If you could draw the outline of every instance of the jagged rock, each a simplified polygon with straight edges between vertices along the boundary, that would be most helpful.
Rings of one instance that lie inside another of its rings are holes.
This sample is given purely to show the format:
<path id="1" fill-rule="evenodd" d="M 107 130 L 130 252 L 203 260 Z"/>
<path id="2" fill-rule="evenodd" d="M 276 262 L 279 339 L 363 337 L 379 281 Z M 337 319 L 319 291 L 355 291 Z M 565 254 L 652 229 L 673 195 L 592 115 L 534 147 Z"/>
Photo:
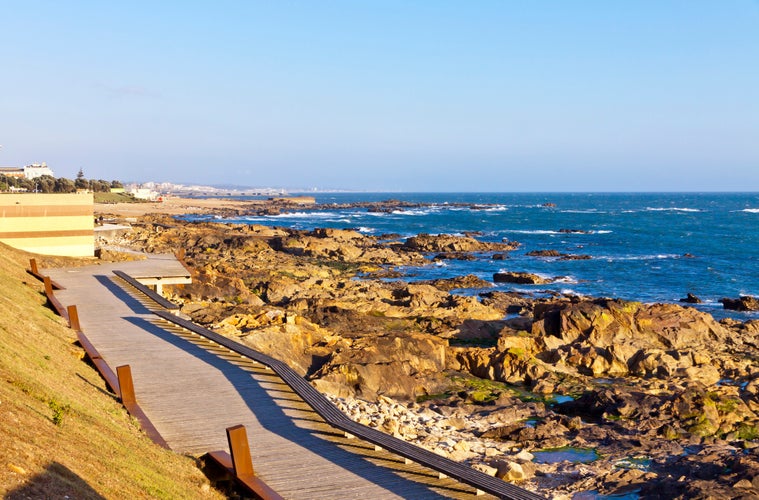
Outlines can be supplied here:
<path id="1" fill-rule="evenodd" d="M 424 283 L 432 285 L 441 290 L 450 291 L 456 289 L 476 288 L 477 289 L 492 287 L 491 283 L 471 274 L 447 279 L 441 279 L 424 282 Z"/>
<path id="2" fill-rule="evenodd" d="M 559 257 L 564 255 L 556 250 L 533 250 L 535 251 L 530 251 L 526 253 L 527 256 L 546 257 Z"/>
<path id="3" fill-rule="evenodd" d="M 504 243 L 484 242 L 465 236 L 439 235 L 420 234 L 409 238 L 404 243 L 404 248 L 416 251 L 428 253 L 453 252 L 473 252 L 496 251 L 510 251 L 518 248 L 519 244 L 515 242 Z"/>
<path id="4" fill-rule="evenodd" d="M 759 299 L 749 296 L 740 296 L 738 299 L 726 298 L 719 299 L 723 305 L 724 309 L 740 311 L 759 311 Z"/>
<path id="5" fill-rule="evenodd" d="M 663 377 L 682 375 L 681 371 L 693 366 L 692 357 L 688 354 L 697 349 L 708 349 L 715 345 L 723 345 L 729 334 L 725 328 L 708 315 L 692 309 L 670 304 L 643 305 L 639 303 L 599 299 L 575 303 L 536 304 L 532 334 L 542 342 L 545 352 L 540 357 L 554 363 L 561 361 L 585 370 L 595 376 L 604 374 L 623 375 L 629 370 L 640 374 Z M 713 378 L 713 374 L 704 375 L 705 379 Z"/>
<path id="6" fill-rule="evenodd" d="M 499 470 L 495 467 L 490 466 L 482 463 L 479 463 L 472 465 L 472 468 L 481 472 L 482 472 L 491 476 L 496 476 L 497 471 Z"/>
<path id="7" fill-rule="evenodd" d="M 531 251 L 526 253 L 527 256 L 542 257 L 558 258 L 560 260 L 589 260 L 593 258 L 588 255 L 581 255 L 561 253 L 556 250 L 537 250 L 535 251 Z"/>
<path id="8" fill-rule="evenodd" d="M 506 481 L 513 482 L 518 482 L 523 481 L 529 478 L 523 467 L 519 463 L 510 461 L 497 461 L 492 464 L 497 468 L 495 476 Z"/>
<path id="9" fill-rule="evenodd" d="M 475 261 L 479 258 L 471 253 L 463 252 L 445 252 L 437 254 L 433 257 L 433 261 L 450 260 L 471 261 Z"/>
<path id="10" fill-rule="evenodd" d="M 552 283 L 555 279 L 545 278 L 535 274 L 520 272 L 499 272 L 494 274 L 493 278 L 494 282 L 499 283 L 530 284 L 545 284 Z"/>
<path id="11" fill-rule="evenodd" d="M 701 299 L 700 299 L 692 293 L 688 293 L 686 297 L 679 300 L 680 302 L 684 303 L 697 304 L 702 303 Z"/>
<path id="12" fill-rule="evenodd" d="M 348 349 L 333 352 L 320 368 L 311 377 L 316 387 L 323 391 L 342 396 L 358 396 L 369 399 L 373 399 L 382 394 L 400 399 L 410 399 L 420 395 L 438 392 L 448 384 L 441 375 L 445 367 L 446 341 L 429 336 L 409 333 L 401 336 L 383 337 L 354 341 Z"/>

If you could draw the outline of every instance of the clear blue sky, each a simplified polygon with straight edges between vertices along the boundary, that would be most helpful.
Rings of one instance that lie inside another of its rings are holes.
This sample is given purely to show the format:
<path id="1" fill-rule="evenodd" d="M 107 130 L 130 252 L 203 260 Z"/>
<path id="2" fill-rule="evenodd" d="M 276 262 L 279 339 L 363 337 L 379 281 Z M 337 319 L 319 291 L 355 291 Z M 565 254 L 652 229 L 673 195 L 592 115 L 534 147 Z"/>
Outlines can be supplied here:
<path id="1" fill-rule="evenodd" d="M 518 191 L 759 190 L 759 0 L 495 1 L 460 0 L 162 1 L 0 1 L 0 165 L 15 166 L 44 161 L 60 176 L 74 177 L 80 167 L 88 178 L 301 188 L 319 187 L 383 191 Z"/>

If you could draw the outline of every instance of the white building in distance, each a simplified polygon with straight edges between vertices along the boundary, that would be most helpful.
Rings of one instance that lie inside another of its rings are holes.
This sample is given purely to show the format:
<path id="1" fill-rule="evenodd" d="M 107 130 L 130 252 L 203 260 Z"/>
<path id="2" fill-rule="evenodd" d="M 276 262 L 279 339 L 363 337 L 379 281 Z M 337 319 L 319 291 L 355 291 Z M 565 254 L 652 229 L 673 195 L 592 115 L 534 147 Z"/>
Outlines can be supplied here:
<path id="1" fill-rule="evenodd" d="M 40 164 L 31 164 L 22 168 L 12 167 L 0 167 L 0 174 L 2 174 L 11 177 L 33 179 L 46 175 L 53 177 L 55 177 L 53 172 L 44 162 Z"/>
<path id="2" fill-rule="evenodd" d="M 24 174 L 27 179 L 32 179 L 40 177 L 44 175 L 55 177 L 53 172 L 44 162 L 40 164 L 31 164 L 24 167 Z"/>

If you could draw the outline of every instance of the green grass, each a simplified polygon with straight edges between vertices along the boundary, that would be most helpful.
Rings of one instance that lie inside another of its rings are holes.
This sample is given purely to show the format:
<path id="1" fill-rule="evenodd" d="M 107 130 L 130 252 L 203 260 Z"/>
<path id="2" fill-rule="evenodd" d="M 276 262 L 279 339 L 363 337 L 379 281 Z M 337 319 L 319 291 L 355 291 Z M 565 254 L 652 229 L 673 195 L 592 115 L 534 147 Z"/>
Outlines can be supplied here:
<path id="1" fill-rule="evenodd" d="M 95 192 L 94 195 L 94 202 L 97 203 L 109 204 L 122 203 L 147 203 L 147 200 L 139 200 L 135 198 L 131 195 L 126 193 Z"/>

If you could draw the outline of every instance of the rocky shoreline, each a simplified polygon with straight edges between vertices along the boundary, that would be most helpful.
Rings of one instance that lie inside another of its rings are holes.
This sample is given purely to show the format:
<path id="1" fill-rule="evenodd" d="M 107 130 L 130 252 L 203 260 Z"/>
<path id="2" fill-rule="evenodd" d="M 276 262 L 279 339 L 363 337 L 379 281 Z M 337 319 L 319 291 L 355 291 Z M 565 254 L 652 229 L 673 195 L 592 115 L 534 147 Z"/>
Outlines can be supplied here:
<path id="1" fill-rule="evenodd" d="M 322 229 L 307 231 L 252 225 L 183 222 L 165 214 L 141 215 L 132 231 L 116 240 L 100 242 L 153 252 L 183 251 L 195 283 L 171 288 L 168 293 L 193 320 L 287 362 L 331 398 L 352 418 L 553 498 L 599 498 L 603 495 L 636 494 L 643 498 L 757 498 L 759 491 L 759 321 L 714 320 L 710 315 L 676 304 L 645 304 L 609 299 L 557 295 L 538 298 L 525 294 L 487 290 L 491 284 L 473 276 L 423 282 L 403 282 L 403 267 L 429 265 L 437 258 L 501 258 L 518 246 L 516 242 L 488 243 L 468 236 L 424 235 L 401 239 L 391 234 L 373 238 L 350 230 Z M 407 208 L 398 201 L 372 206 L 371 210 L 395 210 Z M 450 293 L 457 288 L 483 288 L 478 297 Z M 280 206 L 223 208 L 236 211 L 282 210 Z M 580 258 L 584 256 L 552 255 L 530 248 L 539 258 Z M 498 279 L 529 279 L 516 272 Z"/>

